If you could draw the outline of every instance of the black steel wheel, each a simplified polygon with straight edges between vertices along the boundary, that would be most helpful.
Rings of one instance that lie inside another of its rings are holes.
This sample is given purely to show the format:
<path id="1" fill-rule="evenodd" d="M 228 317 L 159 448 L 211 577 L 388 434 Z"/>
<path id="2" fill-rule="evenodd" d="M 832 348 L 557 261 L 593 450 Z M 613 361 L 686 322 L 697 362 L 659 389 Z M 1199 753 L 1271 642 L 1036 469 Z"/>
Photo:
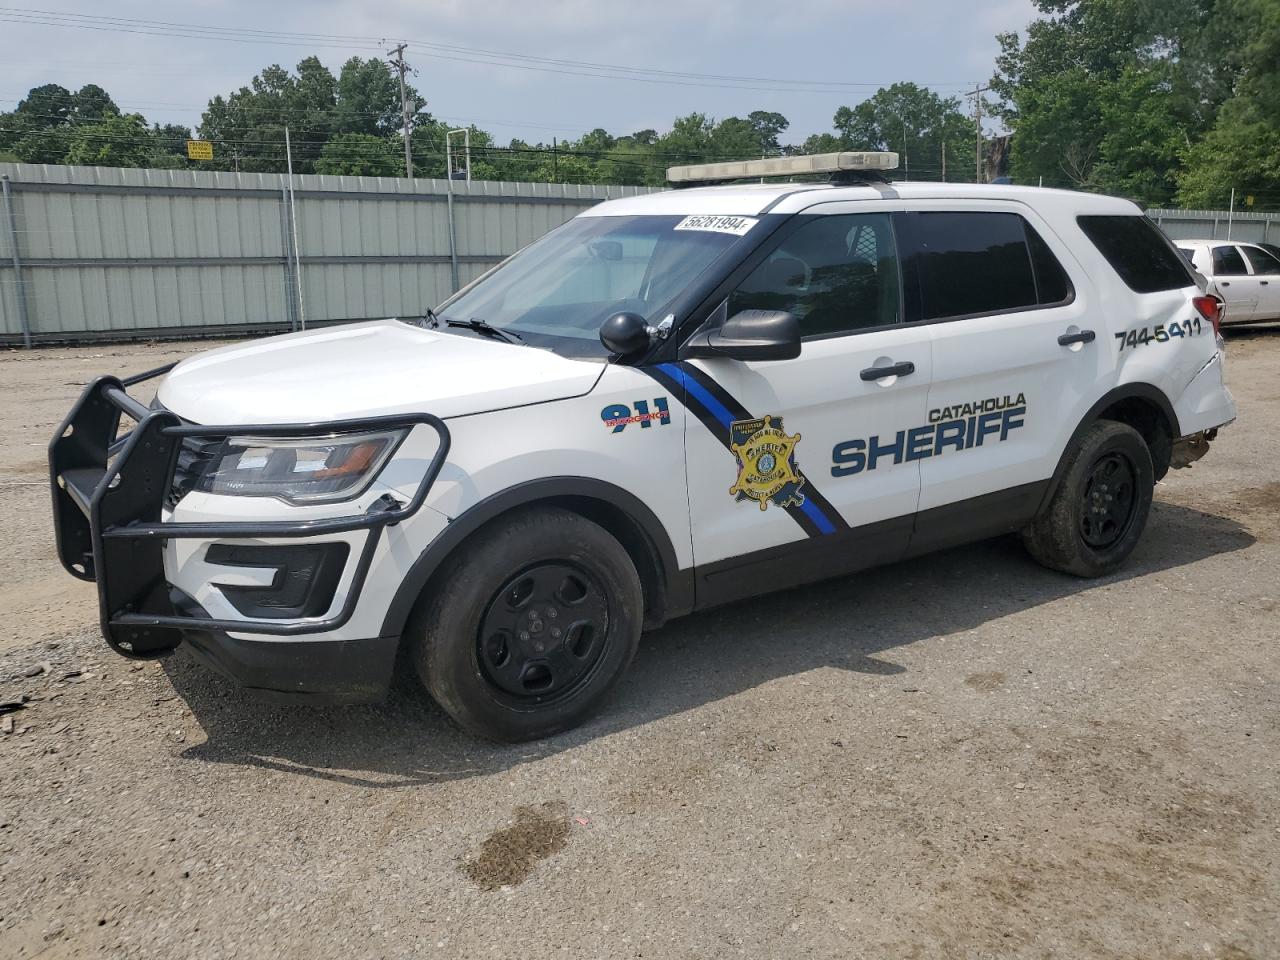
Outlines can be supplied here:
<path id="1" fill-rule="evenodd" d="M 1136 469 L 1128 458 L 1120 451 L 1112 451 L 1099 458 L 1087 476 L 1080 507 L 1080 530 L 1085 543 L 1094 549 L 1103 550 L 1113 545 L 1124 536 L 1132 522 L 1136 506 Z"/>
<path id="2" fill-rule="evenodd" d="M 430 694 L 463 728 L 491 739 L 513 742 L 548 736 L 576 725 L 601 703 L 634 655 L 643 622 L 643 594 L 634 563 L 620 543 L 598 524 L 561 508 L 536 506 L 514 511 L 481 528 L 449 559 L 447 572 L 429 582 L 410 626 L 416 670 Z"/>
<path id="3" fill-rule="evenodd" d="M 1085 428 L 1065 454 L 1053 494 L 1044 509 L 1023 532 L 1023 540 L 1032 556 L 1046 567 L 1082 577 L 1099 577 L 1115 570 L 1129 557 L 1143 532 L 1150 509 L 1154 484 L 1154 473 L 1150 453 L 1142 437 L 1132 426 L 1115 421 L 1099 420 Z"/>
<path id="4" fill-rule="evenodd" d="M 484 614 L 477 637 L 477 664 L 487 680 L 507 695 L 543 702 L 572 692 L 578 684 L 586 680 L 603 657 L 609 638 L 609 605 L 600 581 L 580 564 L 564 561 L 536 564 L 515 574 L 495 593 Z"/>

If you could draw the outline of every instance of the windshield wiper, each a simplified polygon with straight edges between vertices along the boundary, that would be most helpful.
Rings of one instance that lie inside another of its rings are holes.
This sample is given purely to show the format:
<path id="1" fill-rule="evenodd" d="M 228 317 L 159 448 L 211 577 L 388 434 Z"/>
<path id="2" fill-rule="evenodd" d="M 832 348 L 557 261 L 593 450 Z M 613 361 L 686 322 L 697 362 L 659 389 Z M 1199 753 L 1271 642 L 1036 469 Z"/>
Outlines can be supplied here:
<path id="1" fill-rule="evenodd" d="M 518 333 L 496 327 L 484 320 L 473 318 L 466 321 L 451 319 L 445 319 L 446 326 L 453 327 L 466 328 L 481 334 L 499 339 L 508 343 L 524 342 Z"/>
<path id="2" fill-rule="evenodd" d="M 436 313 L 433 308 L 427 307 L 420 319 L 424 321 L 433 328 L 438 328 L 440 322 L 440 318 Z"/>

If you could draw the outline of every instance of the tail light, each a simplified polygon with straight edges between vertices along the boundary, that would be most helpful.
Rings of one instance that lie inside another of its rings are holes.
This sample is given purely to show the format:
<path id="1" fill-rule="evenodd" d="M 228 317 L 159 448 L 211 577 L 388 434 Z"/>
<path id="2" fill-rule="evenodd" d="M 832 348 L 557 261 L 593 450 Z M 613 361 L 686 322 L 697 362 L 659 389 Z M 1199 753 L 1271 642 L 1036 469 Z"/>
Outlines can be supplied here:
<path id="1" fill-rule="evenodd" d="M 1201 295 L 1193 298 L 1192 303 L 1203 318 L 1211 322 L 1216 336 L 1220 336 L 1220 328 L 1225 304 L 1221 299 L 1213 295 Z"/>

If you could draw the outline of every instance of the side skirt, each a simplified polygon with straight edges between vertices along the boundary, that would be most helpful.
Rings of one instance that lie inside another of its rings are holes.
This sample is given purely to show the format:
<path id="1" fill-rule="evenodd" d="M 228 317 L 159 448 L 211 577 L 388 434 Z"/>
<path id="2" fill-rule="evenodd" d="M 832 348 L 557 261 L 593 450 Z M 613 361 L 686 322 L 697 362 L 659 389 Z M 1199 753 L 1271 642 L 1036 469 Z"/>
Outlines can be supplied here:
<path id="1" fill-rule="evenodd" d="M 813 539 L 808 538 L 696 567 L 696 609 L 703 610 L 747 598 L 846 575 L 860 570 L 1017 531 L 1034 518 L 1050 483 L 1049 479 L 983 495 L 910 515 L 855 527 L 830 536 Z"/>

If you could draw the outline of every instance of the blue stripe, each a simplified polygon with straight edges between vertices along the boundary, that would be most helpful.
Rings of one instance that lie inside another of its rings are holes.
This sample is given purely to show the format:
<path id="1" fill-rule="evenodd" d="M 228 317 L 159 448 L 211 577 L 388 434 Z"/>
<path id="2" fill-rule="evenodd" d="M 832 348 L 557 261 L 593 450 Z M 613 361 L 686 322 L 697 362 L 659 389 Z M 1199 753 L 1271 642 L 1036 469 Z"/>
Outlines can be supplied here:
<path id="1" fill-rule="evenodd" d="M 733 421 L 733 416 L 717 399 L 694 380 L 686 375 L 684 371 L 674 364 L 660 364 L 659 369 L 676 379 L 683 385 L 687 392 L 693 396 L 727 429 Z"/>
<path id="2" fill-rule="evenodd" d="M 823 534 L 831 534 L 835 532 L 835 527 L 826 516 L 811 499 L 806 498 L 800 506 L 801 510 L 816 524 Z"/>
<path id="3" fill-rule="evenodd" d="M 728 430 L 734 419 L 733 415 L 709 392 L 676 364 L 658 364 L 658 368 L 682 385 L 690 396 L 694 398 Z M 825 536 L 836 532 L 836 527 L 812 499 L 806 497 L 799 508 Z"/>

